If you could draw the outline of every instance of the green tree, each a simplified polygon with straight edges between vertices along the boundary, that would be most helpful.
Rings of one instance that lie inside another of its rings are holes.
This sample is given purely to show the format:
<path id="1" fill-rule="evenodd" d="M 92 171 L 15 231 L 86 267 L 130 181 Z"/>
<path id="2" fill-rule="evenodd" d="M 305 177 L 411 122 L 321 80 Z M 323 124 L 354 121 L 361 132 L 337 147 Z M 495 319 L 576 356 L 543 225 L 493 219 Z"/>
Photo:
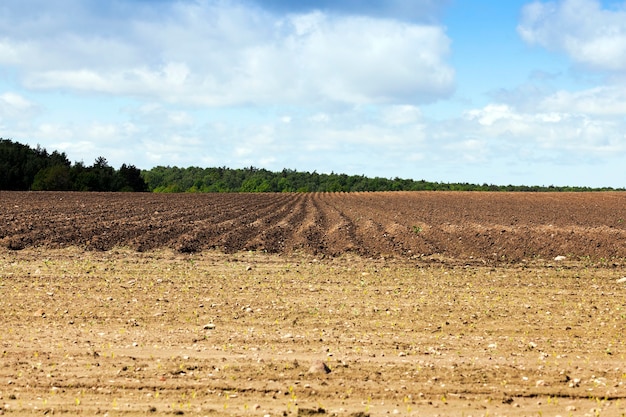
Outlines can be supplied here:
<path id="1" fill-rule="evenodd" d="M 122 165 L 116 174 L 115 184 L 116 182 L 115 191 L 127 191 L 142 192 L 147 191 L 147 185 L 141 175 L 141 171 L 133 165 L 122 164 Z"/>
<path id="2" fill-rule="evenodd" d="M 35 176 L 32 186 L 32 190 L 39 191 L 67 191 L 72 190 L 73 185 L 71 175 L 70 168 L 64 165 L 54 165 L 40 170 Z"/>

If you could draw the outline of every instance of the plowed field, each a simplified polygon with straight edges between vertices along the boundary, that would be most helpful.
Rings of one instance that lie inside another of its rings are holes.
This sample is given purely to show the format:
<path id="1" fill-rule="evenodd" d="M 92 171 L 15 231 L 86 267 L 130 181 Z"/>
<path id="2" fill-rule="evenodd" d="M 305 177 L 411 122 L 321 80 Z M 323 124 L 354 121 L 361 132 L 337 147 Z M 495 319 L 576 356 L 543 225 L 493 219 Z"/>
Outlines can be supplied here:
<path id="1" fill-rule="evenodd" d="M 406 258 L 433 257 L 465 261 L 478 260 L 486 262 L 501 261 L 513 262 L 559 256 L 599 259 L 626 258 L 626 193 L 446 193 L 442 192 L 396 193 L 238 194 L 161 195 L 151 194 L 24 193 L 0 192 L 0 245 L 12 249 L 41 246 L 51 248 L 74 246 L 87 249 L 108 250 L 114 247 L 126 247 L 139 251 L 168 248 L 183 252 L 196 252 L 215 248 L 227 253 L 250 250 L 280 253 L 302 252 L 318 255 L 336 255 L 352 253 L 367 257 L 389 256 Z"/>
<path id="2" fill-rule="evenodd" d="M 0 415 L 86 415 L 119 416 L 170 415 L 225 416 L 521 416 L 622 416 L 626 411 L 626 193 L 541 194 L 469 193 L 242 194 L 188 195 L 43 193 L 0 193 Z"/>

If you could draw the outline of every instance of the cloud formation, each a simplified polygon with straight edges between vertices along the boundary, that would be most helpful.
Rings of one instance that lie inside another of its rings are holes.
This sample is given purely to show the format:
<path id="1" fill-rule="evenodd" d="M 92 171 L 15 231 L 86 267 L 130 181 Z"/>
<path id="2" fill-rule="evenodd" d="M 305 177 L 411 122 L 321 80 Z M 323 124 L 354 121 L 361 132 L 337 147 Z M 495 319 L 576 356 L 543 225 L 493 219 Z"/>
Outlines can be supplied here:
<path id="1" fill-rule="evenodd" d="M 156 165 L 284 168 L 448 181 L 503 182 L 533 184 L 622 185 L 607 166 L 621 166 L 626 152 L 626 64 L 624 60 L 624 9 L 602 7 L 597 0 L 533 1 L 522 8 L 520 22 L 510 19 L 521 11 L 511 2 L 489 3 L 489 13 L 504 13 L 497 22 L 467 18 L 477 10 L 462 2 L 426 0 L 305 0 L 297 2 L 282 0 L 3 0 L 0 10 L 0 135 L 67 152 L 70 159 L 89 162 L 102 155 L 118 167 L 123 161 L 146 169 Z M 493 53 L 489 46 L 496 34 L 505 45 Z M 459 8 L 455 14 L 441 13 L 447 8 Z"/>
<path id="2" fill-rule="evenodd" d="M 552 111 L 566 111 L 584 114 L 590 116 L 616 116 L 618 117 L 626 115 L 626 85 L 605 85 L 579 91 L 559 91 L 551 95 L 544 98 L 539 105 L 541 109 Z"/>
<path id="3" fill-rule="evenodd" d="M 85 21 L 84 25 L 65 25 L 57 3 L 40 3 L 41 8 L 30 22 L 10 28 L 11 15 L 4 15 L 0 21 L 5 29 L 0 35 L 0 64 L 12 67 L 19 71 L 25 86 L 34 90 L 65 89 L 90 93 L 121 94 L 187 104 L 215 106 L 284 104 L 325 101 L 353 104 L 376 103 L 426 103 L 450 96 L 454 88 L 454 70 L 446 61 L 451 43 L 440 25 L 403 22 L 366 16 L 332 15 L 317 11 L 300 14 L 278 15 L 235 1 L 164 2 L 162 13 L 156 17 L 142 12 L 144 6 L 126 3 L 133 13 L 122 22 L 114 12 L 99 19 L 79 3 L 68 0 Z M 99 31 L 84 31 L 92 22 Z M 31 33 L 36 21 L 44 23 Z M 107 29 L 107 24 L 120 32 Z"/>
<path id="4" fill-rule="evenodd" d="M 576 62 L 594 69 L 613 71 L 626 71 L 626 10 L 623 6 L 612 10 L 603 8 L 601 3 L 597 0 L 560 0 L 547 2 L 535 1 L 523 7 L 521 21 L 518 27 L 519 34 L 527 43 L 539 45 L 551 50 L 564 52 Z"/>
<path id="5" fill-rule="evenodd" d="M 528 113 L 519 111 L 505 104 L 489 105 L 481 109 L 470 110 L 465 113 L 465 118 L 471 122 L 478 122 L 474 126 L 475 134 L 487 139 L 492 143 L 507 146 L 512 145 L 516 148 L 520 147 L 531 146 L 537 150 L 546 150 L 568 154 L 570 159 L 590 159 L 609 156 L 616 153 L 622 153 L 626 151 L 626 138 L 622 130 L 624 125 L 614 120 L 606 120 L 593 118 L 581 113 L 551 112 L 538 112 Z M 499 141 L 494 138 L 505 139 Z"/>

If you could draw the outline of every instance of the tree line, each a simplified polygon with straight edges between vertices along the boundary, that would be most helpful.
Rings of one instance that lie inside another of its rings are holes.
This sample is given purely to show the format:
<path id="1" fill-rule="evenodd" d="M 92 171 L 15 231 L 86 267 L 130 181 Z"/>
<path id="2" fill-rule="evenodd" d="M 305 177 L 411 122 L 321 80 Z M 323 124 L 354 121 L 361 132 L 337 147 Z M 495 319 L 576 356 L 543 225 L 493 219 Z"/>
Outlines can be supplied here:
<path id="1" fill-rule="evenodd" d="M 55 151 L 51 153 L 39 146 L 35 148 L 5 139 L 0 139 L 0 190 L 6 190 L 23 191 L 27 190 L 40 191 L 147 191 L 147 186 L 141 174 L 141 170 L 132 165 L 124 164 L 117 170 L 110 166 L 104 157 L 98 157 L 91 166 L 86 166 L 83 162 L 71 163 L 66 154 Z"/>
<path id="2" fill-rule="evenodd" d="M 71 164 L 66 154 L 55 151 L 50 153 L 39 146 L 35 148 L 5 139 L 0 139 L 0 190 L 117 191 L 147 191 L 165 193 L 195 192 L 325 192 L 388 191 L 521 191 L 532 192 L 555 191 L 605 191 L 626 189 L 578 187 L 507 185 L 432 182 L 412 179 L 371 177 L 333 173 L 304 172 L 288 169 L 276 172 L 254 167 L 236 169 L 224 167 L 201 168 L 197 167 L 184 168 L 165 166 L 159 166 L 143 171 L 132 165 L 123 164 L 118 170 L 112 168 L 104 157 L 98 157 L 90 167 L 81 162 Z"/>
<path id="3" fill-rule="evenodd" d="M 526 186 L 460 183 L 448 183 L 396 178 L 391 179 L 378 177 L 370 178 L 363 175 L 352 175 L 332 173 L 322 174 L 315 172 L 303 172 L 287 169 L 277 172 L 253 167 L 234 169 L 224 167 L 204 168 L 194 167 L 184 168 L 165 166 L 159 166 L 141 172 L 149 191 L 167 193 L 190 192 L 345 192 L 368 191 L 517 191 L 530 192 L 561 191 L 602 191 L 615 190 L 611 188 L 569 187 L 547 186 Z"/>

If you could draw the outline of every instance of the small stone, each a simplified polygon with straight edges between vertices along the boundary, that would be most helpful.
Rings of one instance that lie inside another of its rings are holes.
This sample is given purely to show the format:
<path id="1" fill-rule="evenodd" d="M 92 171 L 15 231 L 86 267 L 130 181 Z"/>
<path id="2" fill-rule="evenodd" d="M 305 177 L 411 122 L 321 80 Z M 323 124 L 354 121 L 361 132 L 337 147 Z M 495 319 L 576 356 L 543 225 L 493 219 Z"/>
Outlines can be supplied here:
<path id="1" fill-rule="evenodd" d="M 579 387 L 581 382 L 581 379 L 579 378 L 575 378 L 571 380 L 569 384 L 569 387 L 574 388 Z"/>
<path id="2" fill-rule="evenodd" d="M 203 330 L 211 330 L 215 329 L 215 324 L 211 323 L 207 323 L 209 324 L 205 324 L 203 328 L 205 329 Z"/>
<path id="3" fill-rule="evenodd" d="M 566 256 L 559 255 L 554 258 L 554 261 L 562 261 L 566 259 Z"/>
<path id="4" fill-rule="evenodd" d="M 320 360 L 316 361 L 314 361 L 308 371 L 308 372 L 313 374 L 322 373 L 327 374 L 331 372 L 330 368 L 326 365 L 326 363 Z"/>
<path id="5" fill-rule="evenodd" d="M 619 279 L 618 278 L 617 283 L 625 283 L 626 281 L 626 277 L 623 277 Z"/>

